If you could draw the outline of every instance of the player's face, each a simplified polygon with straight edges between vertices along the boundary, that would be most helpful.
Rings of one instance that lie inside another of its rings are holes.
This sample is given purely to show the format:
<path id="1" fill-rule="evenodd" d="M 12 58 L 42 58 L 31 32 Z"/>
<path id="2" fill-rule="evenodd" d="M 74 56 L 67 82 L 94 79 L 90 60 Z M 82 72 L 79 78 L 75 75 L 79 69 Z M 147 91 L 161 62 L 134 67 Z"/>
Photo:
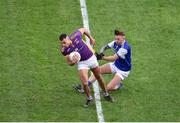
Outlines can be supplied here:
<path id="1" fill-rule="evenodd" d="M 68 42 L 68 37 L 67 37 L 63 39 L 62 42 L 64 43 Z"/>
<path id="2" fill-rule="evenodd" d="M 72 41 L 67 37 L 62 40 L 62 45 L 66 47 L 67 47 L 72 44 Z"/>
<path id="3" fill-rule="evenodd" d="M 119 44 L 123 43 L 124 39 L 124 36 L 118 35 L 115 36 L 115 41 Z"/>

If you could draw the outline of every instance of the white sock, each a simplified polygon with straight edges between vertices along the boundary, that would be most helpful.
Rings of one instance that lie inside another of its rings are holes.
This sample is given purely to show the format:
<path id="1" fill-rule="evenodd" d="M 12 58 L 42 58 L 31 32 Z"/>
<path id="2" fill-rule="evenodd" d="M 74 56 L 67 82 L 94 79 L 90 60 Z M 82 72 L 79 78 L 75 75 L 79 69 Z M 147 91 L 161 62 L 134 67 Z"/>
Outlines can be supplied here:
<path id="1" fill-rule="evenodd" d="M 108 96 L 109 94 L 106 90 L 103 94 L 104 96 Z"/>
<path id="2" fill-rule="evenodd" d="M 92 100 L 94 98 L 90 95 L 91 96 L 87 97 L 87 100 Z"/>

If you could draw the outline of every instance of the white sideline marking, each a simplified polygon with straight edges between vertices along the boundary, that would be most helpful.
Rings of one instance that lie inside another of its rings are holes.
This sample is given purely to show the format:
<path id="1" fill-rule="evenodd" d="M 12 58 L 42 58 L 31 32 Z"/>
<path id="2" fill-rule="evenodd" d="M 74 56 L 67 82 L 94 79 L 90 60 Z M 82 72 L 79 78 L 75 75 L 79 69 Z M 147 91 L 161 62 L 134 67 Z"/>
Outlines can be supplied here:
<path id="1" fill-rule="evenodd" d="M 104 118 L 101 104 L 100 95 L 98 83 L 96 80 L 93 84 L 94 93 L 96 105 L 97 114 L 99 122 L 104 122 Z M 83 24 L 86 29 L 90 32 L 89 25 L 88 16 L 86 7 L 86 3 L 85 0 L 80 0 L 81 12 L 82 12 Z M 88 38 L 86 36 L 86 43 L 89 44 L 90 44 L 90 42 Z"/>

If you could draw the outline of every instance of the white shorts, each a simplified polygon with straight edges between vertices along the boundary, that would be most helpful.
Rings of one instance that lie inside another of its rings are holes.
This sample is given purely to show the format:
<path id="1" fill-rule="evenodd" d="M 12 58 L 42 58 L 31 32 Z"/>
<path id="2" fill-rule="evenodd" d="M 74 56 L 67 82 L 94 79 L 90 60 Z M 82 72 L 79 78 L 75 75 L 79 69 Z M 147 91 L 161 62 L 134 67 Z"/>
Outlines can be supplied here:
<path id="1" fill-rule="evenodd" d="M 78 66 L 78 70 L 85 69 L 90 69 L 95 68 L 100 65 L 98 64 L 97 59 L 95 55 L 94 55 L 87 60 L 78 62 L 77 64 Z"/>
<path id="2" fill-rule="evenodd" d="M 128 76 L 130 72 L 131 71 L 124 71 L 120 70 L 116 67 L 114 63 L 109 63 L 111 70 L 111 72 L 116 74 L 117 75 L 122 79 L 120 80 L 123 80 L 128 77 Z"/>

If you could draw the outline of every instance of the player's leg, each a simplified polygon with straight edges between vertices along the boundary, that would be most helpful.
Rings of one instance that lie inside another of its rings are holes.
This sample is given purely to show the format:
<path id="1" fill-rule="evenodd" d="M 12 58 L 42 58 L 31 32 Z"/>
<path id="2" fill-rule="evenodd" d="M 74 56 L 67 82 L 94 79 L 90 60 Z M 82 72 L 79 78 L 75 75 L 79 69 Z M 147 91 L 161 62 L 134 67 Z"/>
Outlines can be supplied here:
<path id="1" fill-rule="evenodd" d="M 111 80 L 107 86 L 107 89 L 110 91 L 112 91 L 117 90 L 121 85 L 122 87 L 122 81 L 120 76 L 116 74 L 112 80 Z"/>
<path id="2" fill-rule="evenodd" d="M 79 75 L 83 85 L 83 87 L 87 96 L 87 99 L 85 105 L 84 103 L 84 107 L 88 107 L 90 103 L 91 103 L 93 99 L 90 92 L 90 89 L 87 82 L 88 80 L 88 69 L 80 69 L 79 71 Z"/>
<path id="3" fill-rule="evenodd" d="M 109 63 L 105 64 L 99 67 L 100 69 L 100 73 L 103 74 L 108 74 L 112 73 L 111 67 Z M 88 81 L 88 85 L 89 85 L 94 82 L 96 81 L 96 79 L 93 73 L 89 78 Z"/>
<path id="4" fill-rule="evenodd" d="M 114 73 L 115 72 L 115 68 L 113 67 L 113 63 L 109 63 L 105 64 L 99 67 L 100 69 L 100 73 L 103 74 L 107 74 Z M 93 73 L 88 80 L 88 86 L 90 86 L 94 81 L 95 83 L 96 79 Z M 80 93 L 84 93 L 84 90 L 83 90 L 81 85 L 77 85 L 73 86 L 74 89 Z"/>
<path id="5" fill-rule="evenodd" d="M 105 82 L 100 72 L 100 69 L 98 65 L 97 67 L 93 68 L 91 68 L 91 70 L 93 73 L 98 82 L 104 93 L 103 94 L 103 95 L 105 99 L 106 100 L 112 102 L 113 101 L 109 94 L 108 94 Z"/>
<path id="6" fill-rule="evenodd" d="M 99 83 L 101 88 L 102 88 L 103 91 L 107 91 L 106 87 L 105 82 L 100 72 L 100 67 L 97 66 L 97 67 L 91 69 L 92 73 L 93 71 L 93 75 L 96 81 L 96 79 L 97 79 Z"/>
<path id="7" fill-rule="evenodd" d="M 119 89 L 123 87 L 123 85 L 122 81 L 126 78 L 127 78 L 130 72 L 131 71 L 122 71 L 120 70 L 115 66 L 113 64 L 112 68 L 113 66 L 114 70 L 116 73 L 114 77 L 110 82 L 107 87 L 109 91 L 110 90 L 113 91 L 111 90 L 115 90 Z"/>
<path id="8" fill-rule="evenodd" d="M 77 72 L 79 72 L 79 75 L 82 82 L 83 87 L 87 96 L 87 98 L 91 98 L 90 90 L 88 86 L 88 81 L 87 83 L 88 79 L 88 69 L 81 69 Z"/>

